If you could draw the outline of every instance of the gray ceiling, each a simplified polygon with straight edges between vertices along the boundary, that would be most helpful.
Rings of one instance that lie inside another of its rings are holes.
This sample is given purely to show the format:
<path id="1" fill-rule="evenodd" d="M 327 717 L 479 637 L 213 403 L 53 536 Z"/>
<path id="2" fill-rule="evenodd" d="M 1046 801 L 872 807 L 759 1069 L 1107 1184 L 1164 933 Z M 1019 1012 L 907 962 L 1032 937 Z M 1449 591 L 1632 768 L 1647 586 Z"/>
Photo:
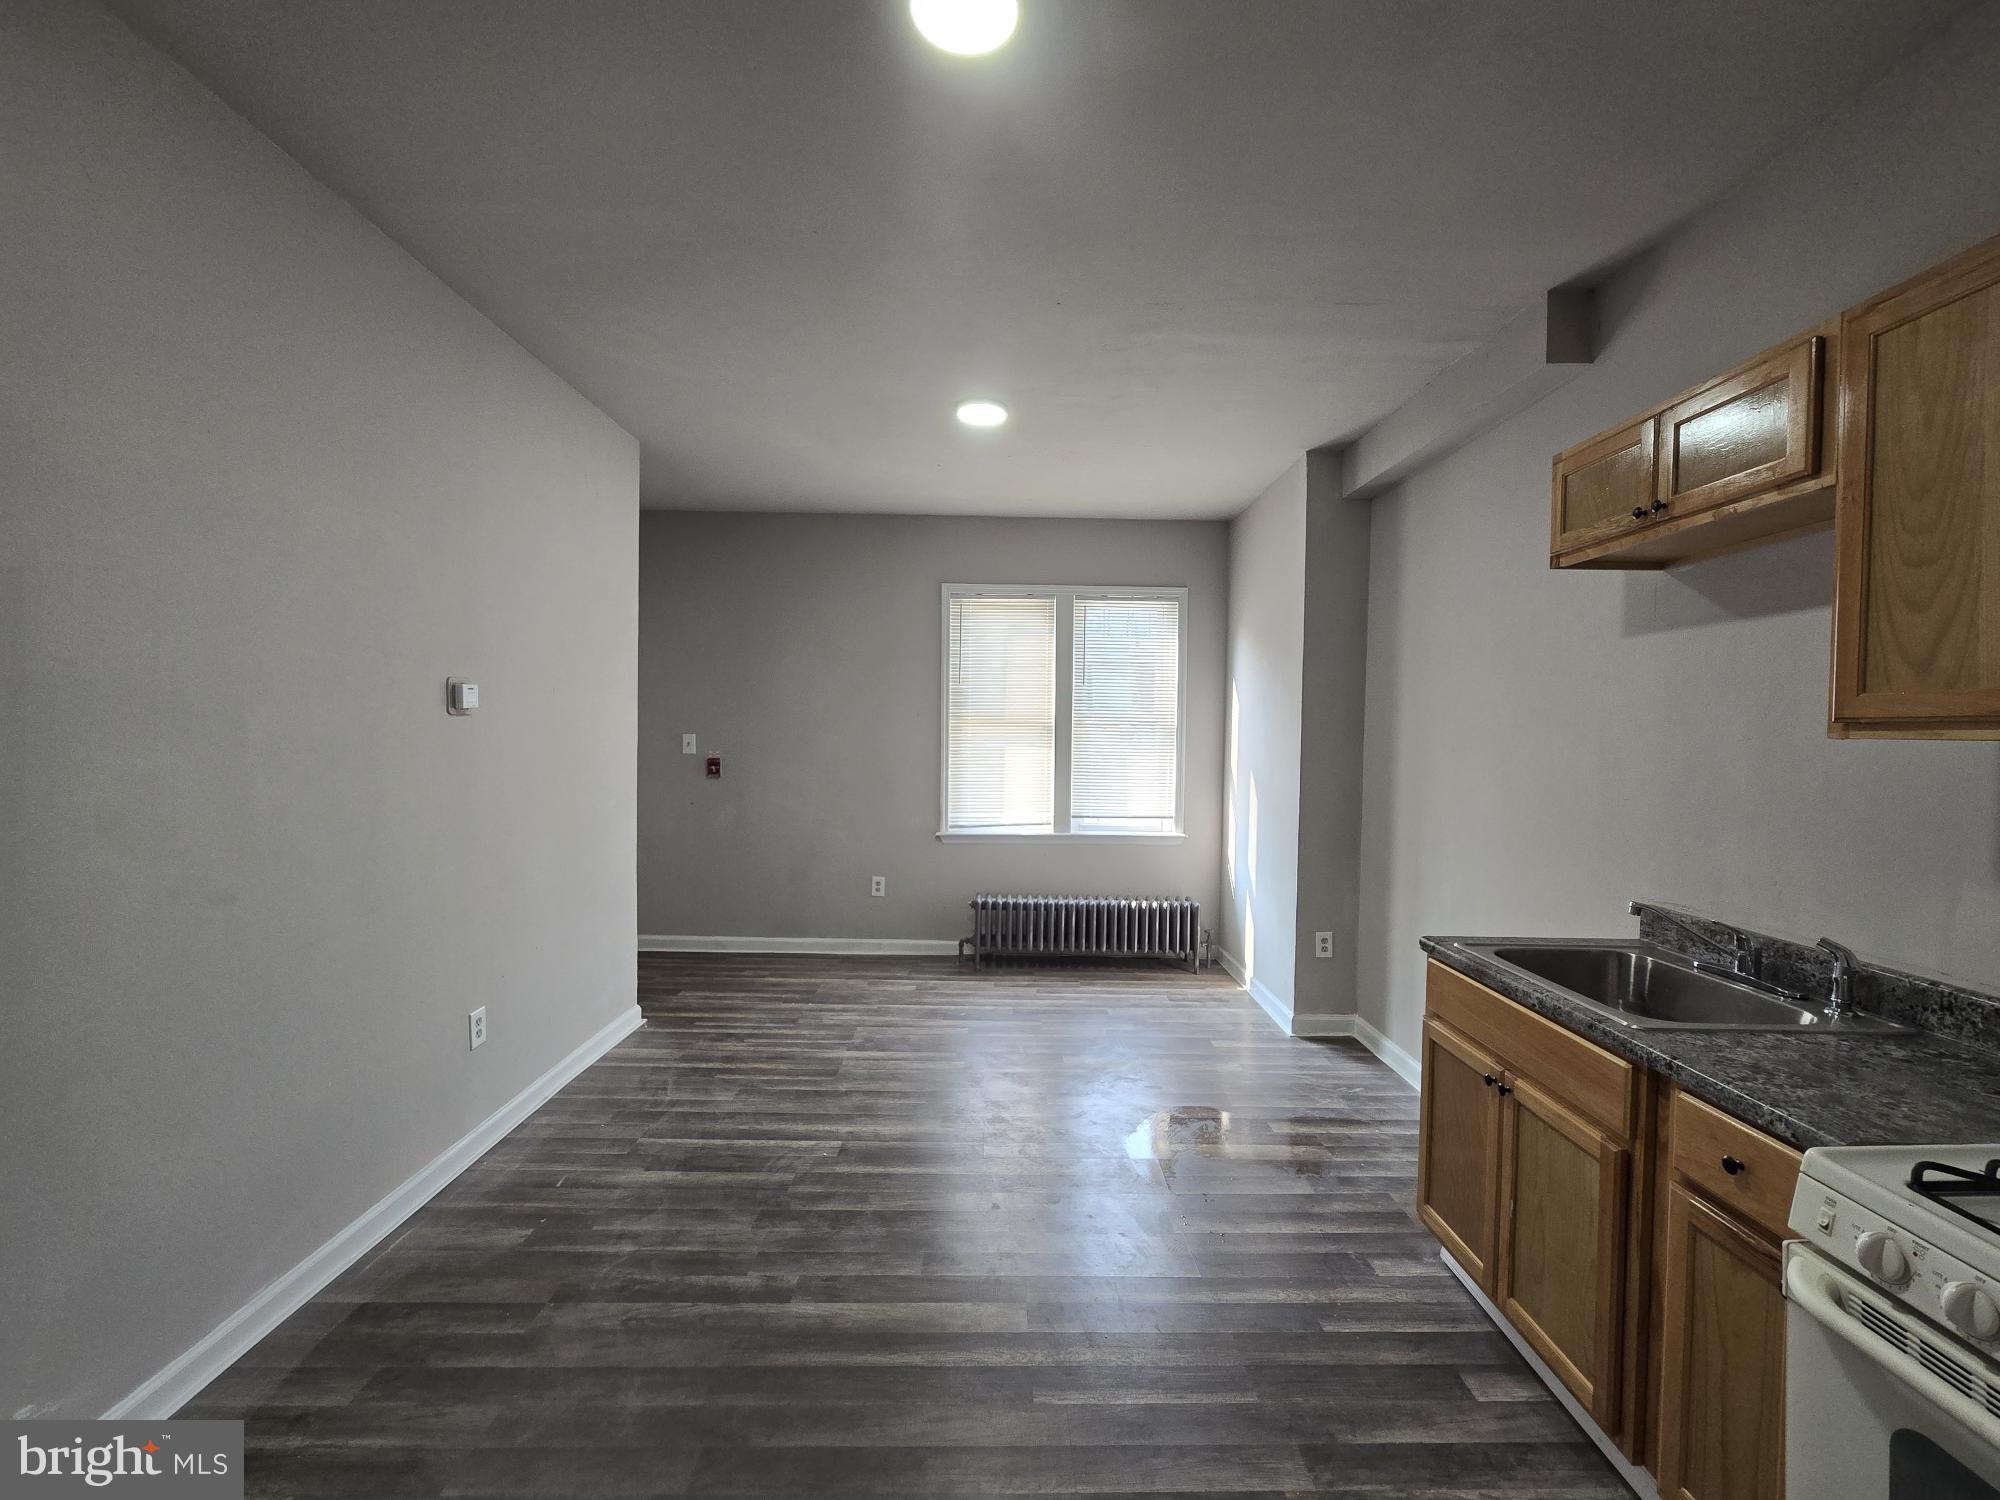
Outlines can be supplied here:
<path id="1" fill-rule="evenodd" d="M 1604 265 L 1662 230 L 1949 20 L 1961 0 L 1025 0 L 1017 40 L 989 59 L 951 59 L 920 42 L 896 0 L 117 0 L 120 12 L 643 441 L 646 503 L 683 507 L 1175 516 L 1230 515 L 1306 448 L 1354 436 L 1549 287 Z M 970 393 L 1007 401 L 1016 420 L 993 435 L 957 428 L 950 408 Z"/>

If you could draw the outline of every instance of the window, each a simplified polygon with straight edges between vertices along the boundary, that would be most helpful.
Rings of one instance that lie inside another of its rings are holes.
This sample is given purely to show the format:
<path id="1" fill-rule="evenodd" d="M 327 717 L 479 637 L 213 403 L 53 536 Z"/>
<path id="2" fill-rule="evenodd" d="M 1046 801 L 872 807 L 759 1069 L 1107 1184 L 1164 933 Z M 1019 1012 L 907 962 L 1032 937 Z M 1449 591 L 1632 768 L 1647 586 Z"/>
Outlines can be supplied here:
<path id="1" fill-rule="evenodd" d="M 953 597 L 949 605 L 949 671 L 946 742 L 947 828 L 953 831 L 1004 834 L 1051 832 L 1054 818 L 1056 609 L 1053 598 Z"/>
<path id="2" fill-rule="evenodd" d="M 945 594 L 943 801 L 942 837 L 1180 837 L 1185 599 L 1184 589 L 946 587 Z"/>

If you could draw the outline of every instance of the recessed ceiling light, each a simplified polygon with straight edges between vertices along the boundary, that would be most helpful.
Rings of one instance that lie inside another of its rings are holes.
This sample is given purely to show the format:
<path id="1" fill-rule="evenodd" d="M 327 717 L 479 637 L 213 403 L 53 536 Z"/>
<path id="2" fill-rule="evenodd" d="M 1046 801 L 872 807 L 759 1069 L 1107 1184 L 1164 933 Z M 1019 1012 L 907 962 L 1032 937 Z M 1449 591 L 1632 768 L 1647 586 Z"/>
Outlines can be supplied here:
<path id="1" fill-rule="evenodd" d="M 960 56 L 976 56 L 990 53 L 1007 42 L 1017 27 L 1019 15 L 1018 0 L 910 0 L 910 10 L 915 26 L 926 39 L 942 50 Z"/>
<path id="2" fill-rule="evenodd" d="M 990 400 L 976 399 L 961 402 L 956 409 L 956 416 L 962 424 L 977 428 L 997 428 L 1008 420 L 1008 410 L 1003 406 Z"/>

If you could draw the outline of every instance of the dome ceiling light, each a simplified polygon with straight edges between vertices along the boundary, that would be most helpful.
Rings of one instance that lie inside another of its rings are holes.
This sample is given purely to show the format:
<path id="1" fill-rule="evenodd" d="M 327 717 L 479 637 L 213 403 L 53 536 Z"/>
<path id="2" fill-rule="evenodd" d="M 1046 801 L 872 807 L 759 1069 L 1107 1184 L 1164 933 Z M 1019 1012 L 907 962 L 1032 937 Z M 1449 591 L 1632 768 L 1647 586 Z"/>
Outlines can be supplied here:
<path id="1" fill-rule="evenodd" d="M 1005 44 L 1015 32 L 1019 17 L 1019 0 L 910 0 L 910 11 L 913 22 L 923 37 L 941 50 L 957 56 L 969 57 L 989 54 Z"/>

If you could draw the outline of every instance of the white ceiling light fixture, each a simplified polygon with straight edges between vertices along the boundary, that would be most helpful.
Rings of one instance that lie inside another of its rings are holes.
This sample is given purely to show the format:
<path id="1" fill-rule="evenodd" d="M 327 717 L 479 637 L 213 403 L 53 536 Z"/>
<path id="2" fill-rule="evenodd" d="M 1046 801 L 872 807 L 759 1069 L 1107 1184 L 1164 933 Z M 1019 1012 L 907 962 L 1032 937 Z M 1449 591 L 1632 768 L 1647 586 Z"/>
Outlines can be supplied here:
<path id="1" fill-rule="evenodd" d="M 919 32 L 937 48 L 957 56 L 980 56 L 994 51 L 1009 41 L 1019 20 L 1019 0 L 910 0 L 910 15 Z"/>
<path id="2" fill-rule="evenodd" d="M 1008 421 L 1009 413 L 1004 406 L 991 400 L 974 399 L 960 402 L 956 408 L 956 416 L 960 423 L 969 427 L 987 429 L 1000 427 Z"/>

